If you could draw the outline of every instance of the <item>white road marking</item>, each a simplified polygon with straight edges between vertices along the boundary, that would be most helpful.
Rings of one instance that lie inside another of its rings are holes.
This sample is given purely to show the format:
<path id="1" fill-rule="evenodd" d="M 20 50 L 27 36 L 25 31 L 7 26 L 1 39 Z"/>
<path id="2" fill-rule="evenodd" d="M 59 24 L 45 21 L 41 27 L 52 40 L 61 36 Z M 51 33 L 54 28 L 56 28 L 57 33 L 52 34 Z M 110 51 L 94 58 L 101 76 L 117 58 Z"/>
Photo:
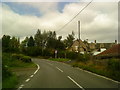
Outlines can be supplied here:
<path id="1" fill-rule="evenodd" d="M 28 80 L 24 80 L 27 82 L 31 79 L 26 79 Z"/>
<path id="2" fill-rule="evenodd" d="M 34 73 L 35 74 L 37 73 L 40 68 L 41 67 L 37 64 L 36 64 L 38 68 L 37 69 Z M 35 75 L 32 75 L 31 74 L 30 78 L 26 79 L 25 82 L 28 82 L 30 79 L 31 78 Z M 19 89 L 23 88 L 24 85 L 23 84 L 21 85 L 20 86 L 17 90 L 21 90 Z"/>
<path id="3" fill-rule="evenodd" d="M 86 72 L 93 75 L 106 79 L 114 82 L 120 84 L 120 82 L 116 81 L 112 79 L 108 78 L 107 77 L 96 74 L 89 71 L 78 68 L 76 68 L 82 71 Z"/>
<path id="4" fill-rule="evenodd" d="M 31 77 L 35 76 L 33 75 L 29 76 Z"/>
<path id="5" fill-rule="evenodd" d="M 67 76 L 68 78 L 80 88 L 83 90 L 86 90 L 81 86 L 74 80 L 69 76 Z"/>
<path id="6" fill-rule="evenodd" d="M 37 67 L 37 70 L 33 73 L 36 74 L 37 73 L 40 68 L 41 67 L 37 64 L 38 69 Z"/>
<path id="7" fill-rule="evenodd" d="M 21 87 L 25 86 L 23 85 L 22 83 Z"/>
<path id="8" fill-rule="evenodd" d="M 19 87 L 20 90 L 22 87 Z"/>
<path id="9" fill-rule="evenodd" d="M 61 68 L 55 67 L 61 72 L 63 72 L 63 70 L 59 69 Z"/>
<path id="10" fill-rule="evenodd" d="M 19 90 L 23 88 L 21 85 L 17 90 Z"/>

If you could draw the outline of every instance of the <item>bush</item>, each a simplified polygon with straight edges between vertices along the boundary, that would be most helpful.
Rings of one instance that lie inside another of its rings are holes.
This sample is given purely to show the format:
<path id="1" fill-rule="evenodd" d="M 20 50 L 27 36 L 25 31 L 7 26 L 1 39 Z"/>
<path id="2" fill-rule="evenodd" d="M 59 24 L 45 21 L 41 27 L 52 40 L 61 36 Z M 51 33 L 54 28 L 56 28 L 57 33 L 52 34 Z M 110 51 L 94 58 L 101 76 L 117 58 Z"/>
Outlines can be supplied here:
<path id="1" fill-rule="evenodd" d="M 120 60 L 116 59 L 111 59 L 109 60 L 108 61 L 108 68 L 115 71 L 120 71 Z"/>
<path id="2" fill-rule="evenodd" d="M 66 58 L 65 54 L 67 53 L 64 51 L 58 51 L 58 58 Z"/>
<path id="3" fill-rule="evenodd" d="M 27 63 L 31 62 L 31 58 L 28 56 L 25 56 L 21 57 L 21 59 L 22 61 Z"/>
<path id="4" fill-rule="evenodd" d="M 78 56 L 78 53 L 74 52 L 67 52 L 66 55 L 67 58 L 71 59 L 76 60 Z"/>
<path id="5" fill-rule="evenodd" d="M 31 62 L 31 58 L 28 56 L 26 56 L 22 54 L 12 54 L 12 58 L 20 60 L 27 63 Z"/>

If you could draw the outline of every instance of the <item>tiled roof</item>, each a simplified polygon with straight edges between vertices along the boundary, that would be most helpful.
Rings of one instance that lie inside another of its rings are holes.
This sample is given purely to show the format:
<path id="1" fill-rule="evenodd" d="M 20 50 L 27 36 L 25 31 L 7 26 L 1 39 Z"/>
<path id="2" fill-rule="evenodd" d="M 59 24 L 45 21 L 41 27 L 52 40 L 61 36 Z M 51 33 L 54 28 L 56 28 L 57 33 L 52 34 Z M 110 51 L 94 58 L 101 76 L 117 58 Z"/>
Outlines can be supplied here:
<path id="1" fill-rule="evenodd" d="M 118 54 L 120 54 L 120 44 L 115 44 L 117 45 L 114 45 L 110 48 L 99 54 L 96 56 L 105 55 Z"/>

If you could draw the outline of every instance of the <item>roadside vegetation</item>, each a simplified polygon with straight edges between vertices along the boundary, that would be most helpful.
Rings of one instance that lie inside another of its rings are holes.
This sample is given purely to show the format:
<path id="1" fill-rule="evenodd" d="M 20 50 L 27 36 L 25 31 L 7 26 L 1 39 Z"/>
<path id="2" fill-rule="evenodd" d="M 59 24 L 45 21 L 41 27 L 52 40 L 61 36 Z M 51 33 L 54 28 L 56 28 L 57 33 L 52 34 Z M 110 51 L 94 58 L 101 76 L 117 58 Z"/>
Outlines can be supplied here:
<path id="1" fill-rule="evenodd" d="M 120 70 L 119 72 L 120 68 L 120 60 L 118 59 L 116 59 L 112 58 L 114 59 L 100 60 L 90 60 L 86 62 L 80 62 L 82 61 L 72 63 L 70 64 L 74 67 L 78 67 L 84 70 L 90 71 L 94 73 L 108 77 L 115 80 L 120 81 Z"/>
<path id="2" fill-rule="evenodd" d="M 21 54 L 17 54 L 3 53 L 2 56 L 2 88 L 15 88 L 18 83 L 19 83 L 19 79 L 18 78 L 15 74 L 15 73 L 11 71 L 17 68 L 23 68 L 36 67 L 36 66 L 32 61 L 31 63 L 31 58 L 29 56 L 25 56 Z"/>
<path id="3" fill-rule="evenodd" d="M 87 52 L 83 54 L 82 54 L 75 52 L 69 51 L 69 49 L 73 43 L 75 38 L 74 37 L 74 32 L 73 32 L 70 34 L 68 34 L 67 38 L 63 40 L 61 35 L 57 37 L 57 36 L 55 31 L 48 31 L 40 32 L 42 31 L 38 29 L 38 30 L 34 36 L 26 37 L 21 43 L 18 37 L 12 37 L 8 35 L 3 35 L 2 40 L 2 61 L 2 67 L 3 73 L 2 71 L 3 77 L 3 88 L 14 88 L 17 83 L 19 83 L 17 76 L 12 72 L 11 73 L 12 69 L 19 68 L 36 67 L 36 65 L 31 61 L 31 57 L 36 57 L 48 59 L 54 61 L 58 61 L 67 63 L 73 66 L 74 67 L 78 67 L 82 69 L 86 70 L 111 78 L 115 80 L 120 81 L 120 71 L 119 73 L 120 67 L 120 60 L 117 58 L 110 58 L 108 59 L 107 57 L 103 59 L 100 59 L 94 58 L 92 54 Z M 55 53 L 56 49 L 57 51 L 57 56 Z"/>

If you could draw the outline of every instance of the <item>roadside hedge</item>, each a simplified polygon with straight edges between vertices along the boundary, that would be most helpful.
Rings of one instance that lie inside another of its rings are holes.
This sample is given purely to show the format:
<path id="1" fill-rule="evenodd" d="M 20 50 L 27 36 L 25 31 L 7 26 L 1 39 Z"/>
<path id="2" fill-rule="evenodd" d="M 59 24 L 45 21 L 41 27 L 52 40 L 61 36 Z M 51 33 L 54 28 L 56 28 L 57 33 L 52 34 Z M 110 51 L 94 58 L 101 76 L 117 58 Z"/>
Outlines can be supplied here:
<path id="1" fill-rule="evenodd" d="M 31 62 L 31 58 L 28 56 L 26 56 L 22 54 L 12 54 L 12 58 L 14 58 L 22 61 L 27 63 Z"/>

